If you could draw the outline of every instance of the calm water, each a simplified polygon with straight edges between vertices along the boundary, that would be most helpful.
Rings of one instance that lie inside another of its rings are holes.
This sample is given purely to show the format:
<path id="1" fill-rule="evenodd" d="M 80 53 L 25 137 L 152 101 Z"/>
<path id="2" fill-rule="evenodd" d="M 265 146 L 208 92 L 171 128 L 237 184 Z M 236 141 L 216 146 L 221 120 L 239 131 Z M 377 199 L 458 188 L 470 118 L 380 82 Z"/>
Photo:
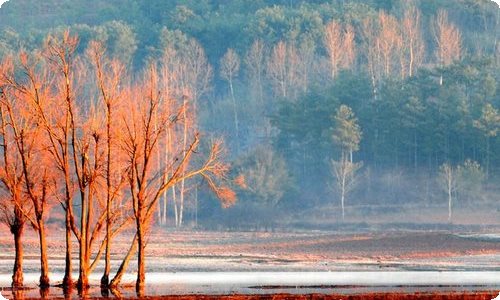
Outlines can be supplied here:
<path id="1" fill-rule="evenodd" d="M 245 295 L 266 294 L 319 294 L 330 295 L 337 294 L 354 295 L 374 293 L 416 293 L 451 292 L 500 291 L 500 272 L 414 272 L 403 271 L 399 272 L 192 272 L 170 273 L 147 273 L 146 295 L 152 296 L 181 295 L 228 295 L 241 294 Z M 40 297 L 40 291 L 35 288 L 39 274 L 29 273 L 24 275 L 26 286 L 34 288 L 24 291 L 22 297 Z M 129 274 L 123 279 L 124 286 L 117 292 L 116 296 L 125 297 L 136 297 L 133 285 L 134 279 L 134 274 Z M 50 297 L 63 297 L 63 291 L 59 288 L 52 287 L 46 294 Z M 6 287 L 10 285 L 10 274 L 0 274 L 0 285 Z M 88 297 L 100 297 L 103 293 L 97 286 L 88 290 Z M 51 279 L 54 284 L 62 279 L 63 273 L 51 274 Z M 91 276 L 91 284 L 98 286 L 99 275 Z M 14 298 L 11 291 L 5 290 L 1 293 L 9 299 Z"/>

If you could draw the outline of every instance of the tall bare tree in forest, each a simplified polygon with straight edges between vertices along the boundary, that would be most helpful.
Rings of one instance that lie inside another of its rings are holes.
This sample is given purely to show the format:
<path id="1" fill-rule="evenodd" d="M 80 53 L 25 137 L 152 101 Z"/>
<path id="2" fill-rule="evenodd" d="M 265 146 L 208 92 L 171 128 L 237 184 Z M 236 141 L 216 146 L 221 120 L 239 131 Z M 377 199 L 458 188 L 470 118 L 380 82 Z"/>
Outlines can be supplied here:
<path id="1" fill-rule="evenodd" d="M 270 58 L 268 62 L 267 74 L 271 80 L 276 95 L 278 95 L 284 98 L 287 96 L 287 71 L 287 45 L 284 41 L 280 41 L 273 47 Z"/>
<path id="2" fill-rule="evenodd" d="M 298 95 L 297 92 L 300 91 L 300 57 L 297 49 L 293 44 L 282 41 L 279 41 L 272 49 L 269 60 L 267 62 L 267 70 L 266 74 L 271 82 L 275 96 L 285 99 L 295 100 Z"/>
<path id="3" fill-rule="evenodd" d="M 337 74 L 339 65 L 341 64 L 341 59 L 343 50 L 342 47 L 342 25 L 336 21 L 332 21 L 325 26 L 325 31 L 324 44 L 328 54 L 330 62 L 331 70 L 331 76 L 333 80 Z"/>
<path id="4" fill-rule="evenodd" d="M 379 13 L 378 20 L 380 27 L 379 35 L 377 39 L 377 43 L 380 50 L 384 75 L 387 77 L 391 76 L 393 71 L 396 60 L 397 55 L 400 51 L 402 44 L 402 38 L 399 30 L 398 21 L 395 17 L 386 13 L 382 11 Z"/>
<path id="5" fill-rule="evenodd" d="M 460 59 L 462 45 L 461 44 L 461 35 L 459 29 L 453 24 L 449 22 L 447 12 L 444 10 L 439 10 L 436 17 L 433 19 L 432 28 L 436 45 L 435 55 L 437 60 L 438 65 L 442 67 L 451 64 L 455 60 Z M 441 86 L 443 83 L 443 77 L 441 74 L 440 81 Z"/>
<path id="6" fill-rule="evenodd" d="M 363 52 L 366 57 L 366 62 L 367 73 L 370 74 L 371 81 L 372 87 L 372 92 L 375 99 L 377 99 L 378 93 L 378 86 L 381 75 L 380 68 L 379 68 L 381 59 L 380 58 L 380 46 L 378 42 L 378 22 L 376 22 L 371 18 L 367 18 L 363 20 L 361 33 L 363 42 L 362 43 Z"/>
<path id="7" fill-rule="evenodd" d="M 405 11 L 403 19 L 401 23 L 401 31 L 403 42 L 401 54 L 401 73 L 403 78 L 407 76 L 411 77 L 415 74 L 413 72 L 421 66 L 425 53 L 425 44 L 422 37 L 420 19 L 421 15 L 419 10 L 415 6 L 411 6 Z"/>
<path id="8" fill-rule="evenodd" d="M 161 103 L 167 111 L 166 113 L 173 113 L 168 111 L 176 108 L 180 93 L 180 76 L 182 65 L 176 50 L 168 46 L 164 51 L 164 54 L 160 63 L 161 68 L 160 71 L 160 87 L 163 97 L 163 101 Z M 175 148 L 177 144 L 178 135 L 175 126 L 168 126 L 164 136 L 164 142 L 163 157 L 159 156 L 160 165 L 167 166 L 171 165 L 174 158 L 172 154 L 175 152 Z M 163 204 L 159 203 L 158 218 L 161 224 L 166 224 L 168 212 L 168 195 L 169 191 L 167 190 L 163 195 Z M 177 204 L 177 194 L 176 187 L 174 184 L 170 189 L 174 206 L 175 222 L 177 227 L 179 219 Z"/>
<path id="9" fill-rule="evenodd" d="M 345 196 L 356 186 L 356 173 L 362 166 L 362 162 L 356 163 L 353 162 L 353 152 L 359 150 L 359 144 L 361 140 L 361 129 L 357 123 L 357 119 L 351 109 L 351 108 L 345 105 L 341 105 L 337 111 L 335 118 L 335 124 L 333 136 L 333 140 L 340 150 L 340 161 L 331 160 L 332 172 L 335 178 L 341 201 L 342 219 L 343 221 L 345 217 Z"/>
<path id="10" fill-rule="evenodd" d="M 335 78 L 340 68 L 348 68 L 353 65 L 355 57 L 355 34 L 352 25 L 343 26 L 338 21 L 332 21 L 325 26 L 325 34 L 323 42 L 328 54 L 329 60 L 330 61 L 331 75 L 332 79 Z"/>
<path id="11" fill-rule="evenodd" d="M 244 59 L 246 68 L 248 71 L 248 76 L 250 83 L 252 91 L 257 91 L 257 97 L 262 105 L 264 102 L 264 97 L 263 76 L 265 68 L 265 46 L 262 40 L 257 39 L 253 43 L 251 47 L 248 51 Z"/>
<path id="12" fill-rule="evenodd" d="M 297 72 L 296 79 L 297 87 L 299 88 L 299 92 L 306 93 L 308 90 L 310 82 L 310 78 L 313 73 L 314 69 L 315 59 L 315 44 L 313 40 L 308 39 L 304 41 L 297 47 L 296 52 L 296 60 L 298 64 L 296 74 Z"/>
<path id="13" fill-rule="evenodd" d="M 196 123 L 193 123 L 196 118 L 199 100 L 205 93 L 209 91 L 212 78 L 212 68 L 208 62 L 203 48 L 196 40 L 190 39 L 186 48 L 180 56 L 179 68 L 180 88 L 182 103 L 184 107 L 182 119 L 183 119 L 183 149 L 186 149 L 188 145 L 189 133 L 189 128 L 196 129 Z M 186 182 L 183 178 L 180 183 L 179 192 L 179 205 L 177 226 L 182 226 L 184 213 L 184 205 L 186 190 Z"/>
<path id="14" fill-rule="evenodd" d="M 183 51 L 183 53 L 178 53 L 180 61 L 180 70 L 179 74 L 180 78 L 180 82 L 183 92 L 188 91 L 191 95 L 191 97 L 194 102 L 194 110 L 197 111 L 198 102 L 211 88 L 210 84 L 213 76 L 212 68 L 209 63 L 203 48 L 196 40 L 190 39 L 186 47 Z"/>
<path id="15" fill-rule="evenodd" d="M 347 69 L 351 68 L 354 65 L 356 57 L 356 52 L 355 31 L 352 25 L 349 24 L 345 26 L 343 34 L 342 43 L 343 52 L 341 64 L 342 68 Z"/>
<path id="16" fill-rule="evenodd" d="M 223 79 L 227 81 L 229 86 L 231 99 L 232 101 L 234 122 L 236 135 L 237 153 L 239 153 L 239 147 L 240 143 L 239 136 L 239 127 L 238 110 L 234 93 L 234 89 L 233 80 L 239 75 L 240 63 L 240 59 L 238 55 L 234 50 L 230 48 L 227 51 L 221 59 L 220 62 L 220 74 Z"/>

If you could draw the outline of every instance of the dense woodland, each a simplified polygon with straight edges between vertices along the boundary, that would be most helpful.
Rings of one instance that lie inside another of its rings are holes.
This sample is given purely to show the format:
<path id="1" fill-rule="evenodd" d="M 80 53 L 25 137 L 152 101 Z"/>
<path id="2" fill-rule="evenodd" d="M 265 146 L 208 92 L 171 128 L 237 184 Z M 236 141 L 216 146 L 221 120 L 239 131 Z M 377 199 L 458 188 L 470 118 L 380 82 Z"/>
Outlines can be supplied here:
<path id="1" fill-rule="evenodd" d="M 0 76 L 2 154 L 2 207 L 15 236 L 17 220 L 30 223 L 43 241 L 47 210 L 63 211 L 52 216 L 65 225 L 69 243 L 75 235 L 80 247 L 80 284 L 94 267 L 90 253 L 104 255 L 115 230 L 132 225 L 137 231 L 129 256 L 152 224 L 168 227 L 252 224 L 323 207 L 338 207 L 332 221 L 349 221 L 345 206 L 418 205 L 447 207 L 447 220 L 453 222 L 453 206 L 498 208 L 500 171 L 500 85 L 500 8 L 490 0 L 374 0 L 366 1 L 232 0 L 172 1 L 107 0 L 79 1 L 55 0 L 10 0 L 0 7 Z M 117 207 L 126 208 L 124 215 L 114 213 Z M 109 266 L 102 281 L 108 283 Z"/>

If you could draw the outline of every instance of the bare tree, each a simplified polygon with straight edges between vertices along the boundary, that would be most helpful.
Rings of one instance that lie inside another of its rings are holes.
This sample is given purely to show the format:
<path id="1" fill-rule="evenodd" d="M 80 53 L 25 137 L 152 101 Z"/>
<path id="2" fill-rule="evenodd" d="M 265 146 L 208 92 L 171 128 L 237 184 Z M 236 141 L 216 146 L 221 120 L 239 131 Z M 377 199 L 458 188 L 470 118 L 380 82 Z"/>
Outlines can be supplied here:
<path id="1" fill-rule="evenodd" d="M 220 64 L 221 67 L 220 72 L 221 77 L 228 82 L 233 108 L 233 112 L 235 129 L 236 135 L 237 153 L 239 153 L 239 147 L 240 143 L 239 134 L 239 127 L 238 112 L 234 93 L 234 89 L 233 80 L 239 75 L 240 63 L 240 59 L 238 55 L 234 50 L 230 48 L 227 51 L 221 59 Z"/>
<path id="2" fill-rule="evenodd" d="M 349 24 L 345 26 L 342 41 L 342 50 L 343 48 L 342 62 L 341 66 L 345 69 L 351 68 L 354 64 L 356 57 L 356 53 L 355 32 L 353 26 Z"/>
<path id="3" fill-rule="evenodd" d="M 382 11 L 380 12 L 378 17 L 378 21 L 380 25 L 380 31 L 377 40 L 378 45 L 379 45 L 384 73 L 385 77 L 391 76 L 394 69 L 394 66 L 396 61 L 397 53 L 399 53 L 402 45 L 402 39 L 401 35 L 399 31 L 398 20 L 393 16 L 389 15 Z"/>
<path id="4" fill-rule="evenodd" d="M 212 78 L 212 68 L 208 62 L 203 48 L 196 40 L 190 39 L 186 48 L 179 56 L 180 62 L 177 64 L 179 68 L 180 87 L 179 91 L 181 94 L 182 104 L 184 107 L 182 119 L 183 119 L 183 149 L 187 148 L 190 135 L 189 129 L 195 129 L 196 125 L 195 121 L 198 107 L 198 103 L 201 97 L 211 89 L 210 85 Z M 185 195 L 187 190 L 184 178 L 180 183 L 179 192 L 179 206 L 177 222 L 177 226 L 181 227 L 183 223 Z"/>
<path id="5" fill-rule="evenodd" d="M 285 98 L 287 97 L 287 89 L 288 85 L 287 78 L 288 80 L 287 57 L 287 45 L 284 41 L 280 41 L 273 47 L 270 58 L 268 62 L 267 74 L 271 80 L 275 94 Z"/>
<path id="6" fill-rule="evenodd" d="M 2 194 L 0 197 L 0 222 L 6 223 L 14 237 L 15 256 L 12 279 L 12 287 L 23 287 L 23 248 L 22 239 L 26 218 L 23 214 L 23 211 L 30 211 L 30 210 L 23 194 L 23 176 L 21 159 L 15 150 L 15 142 L 12 132 L 9 128 L 8 119 L 5 109 L 6 99 L 4 83 L 2 83 L 2 78 L 7 69 L 12 67 L 12 62 L 10 58 L 0 64 L 0 133 L 2 152 L 2 158 L 0 162 L 0 179 Z"/>
<path id="7" fill-rule="evenodd" d="M 362 42 L 363 51 L 366 57 L 366 65 L 367 71 L 370 75 L 372 86 L 372 90 L 374 98 L 377 99 L 378 93 L 378 87 L 381 76 L 380 68 L 379 68 L 381 59 L 380 56 L 380 46 L 378 42 L 378 22 L 376 22 L 371 18 L 365 18 L 362 23 L 362 31 L 361 29 L 363 44 Z"/>
<path id="8" fill-rule="evenodd" d="M 161 137 L 166 128 L 176 123 L 182 115 L 182 110 L 167 114 L 160 104 L 160 95 L 158 91 L 158 75 L 155 67 L 151 66 L 145 75 L 143 81 L 132 88 L 128 99 L 136 101 L 128 115 L 124 118 L 126 133 L 122 141 L 122 146 L 128 158 L 127 164 L 129 189 L 132 199 L 133 213 L 136 226 L 136 235 L 130 249 L 129 253 L 134 253 L 137 244 L 138 258 L 138 270 L 136 286 L 139 295 L 143 294 L 145 275 L 145 256 L 146 236 L 150 228 L 153 213 L 162 194 L 174 184 L 197 175 L 203 176 L 207 181 L 209 185 L 227 205 L 235 201 L 235 194 L 231 189 L 217 184 L 217 178 L 224 178 L 229 166 L 219 161 L 222 153 L 221 143 L 215 143 L 210 154 L 203 166 L 188 169 L 192 156 L 198 145 L 198 135 L 191 141 L 187 149 L 183 149 L 177 155 L 175 165 L 169 167 L 175 170 L 170 176 L 167 168 L 155 168 L 154 157 L 157 153 L 156 149 L 160 146 Z M 127 264 L 131 256 L 128 253 L 121 265 Z M 154 116 L 157 116 L 157 126 L 154 126 Z M 116 276 L 120 276 L 123 269 L 121 267 Z M 117 281 L 113 280 L 112 284 L 117 284 Z"/>
<path id="9" fill-rule="evenodd" d="M 414 73 L 415 69 L 419 68 L 422 64 L 425 52 L 425 45 L 422 37 L 420 19 L 421 15 L 419 10 L 414 6 L 412 6 L 406 10 L 401 25 L 401 30 L 403 41 L 403 48 L 401 52 L 401 73 L 403 78 L 407 76 L 412 77 Z"/>
<path id="10" fill-rule="evenodd" d="M 4 81 L 2 105 L 2 117 L 4 124 L 9 124 L 9 130 L 11 131 L 13 144 L 21 163 L 24 189 L 24 193 L 29 200 L 33 209 L 33 214 L 23 210 L 23 206 L 18 203 L 16 207 L 21 210 L 24 216 L 31 224 L 38 234 L 40 247 L 40 264 L 41 272 L 39 284 L 42 289 L 50 287 L 50 280 L 48 274 L 48 259 L 45 222 L 49 199 L 53 196 L 55 190 L 53 172 L 48 161 L 48 154 L 44 151 L 42 130 L 38 125 L 37 119 L 32 108 L 29 104 L 33 101 L 38 101 L 43 98 L 48 98 L 51 92 L 50 86 L 40 80 L 47 77 L 48 73 L 35 74 L 28 74 L 27 77 L 34 76 L 31 80 L 21 81 L 16 78 L 14 69 L 10 68 L 2 77 Z M 26 66 L 31 64 L 39 66 L 39 57 L 32 58 L 21 52 L 20 59 L 20 64 Z"/>
<path id="11" fill-rule="evenodd" d="M 432 27 L 436 44 L 436 50 L 435 54 L 438 65 L 442 67 L 451 64 L 455 60 L 459 59 L 461 54 L 461 34 L 454 24 L 448 22 L 448 16 L 447 12 L 443 10 L 439 10 L 436 17 L 433 20 Z M 443 82 L 443 77 L 441 74 L 440 81 L 441 86 Z"/>
<path id="12" fill-rule="evenodd" d="M 332 21 L 325 26 L 325 31 L 324 44 L 326 49 L 328 53 L 329 58 L 331 67 L 331 76 L 333 80 L 338 72 L 338 69 L 341 64 L 341 59 L 343 51 L 342 46 L 342 25 L 336 21 Z"/>
<path id="13" fill-rule="evenodd" d="M 265 54 L 266 50 L 264 44 L 261 40 L 255 40 L 246 55 L 244 60 L 246 68 L 248 71 L 248 76 L 250 83 L 252 91 L 257 90 L 257 97 L 262 105 L 264 102 L 263 95 L 264 91 L 263 84 L 263 77 L 265 66 Z"/>
<path id="14" fill-rule="evenodd" d="M 332 173 L 335 176 L 337 188 L 339 192 L 341 205 L 342 216 L 342 220 L 346 219 L 345 218 L 345 199 L 348 193 L 352 191 L 356 186 L 358 182 L 357 172 L 362 166 L 361 162 L 356 163 L 350 162 L 347 156 L 342 156 L 339 161 L 332 160 L 330 161 Z"/>
<path id="15" fill-rule="evenodd" d="M 67 182 L 75 182 L 80 195 L 79 232 L 75 225 L 74 216 L 72 212 L 72 201 L 65 205 L 69 220 L 69 224 L 78 241 L 79 247 L 79 270 L 78 287 L 80 291 L 85 292 L 89 286 L 88 278 L 114 234 L 122 228 L 131 219 L 125 220 L 112 232 L 108 226 L 103 226 L 111 223 L 112 217 L 108 214 L 111 203 L 119 189 L 110 181 L 108 186 L 107 171 L 113 161 L 107 161 L 110 140 L 111 121 L 108 106 L 113 101 L 112 97 L 116 96 L 116 90 L 110 92 L 109 87 L 116 87 L 117 73 L 121 67 L 116 62 L 114 71 L 99 69 L 107 75 L 115 77 L 115 82 L 111 84 L 112 78 L 107 78 L 108 82 L 103 81 L 103 74 L 96 71 L 97 89 L 106 99 L 97 103 L 90 101 L 85 102 L 81 96 L 79 87 L 85 85 L 88 91 L 92 89 L 90 72 L 86 64 L 82 62 L 77 64 L 73 57 L 77 42 L 77 38 L 66 33 L 60 38 L 50 37 L 47 43 L 46 57 L 51 71 L 54 76 L 54 84 L 57 88 L 57 96 L 60 106 L 65 108 L 61 119 L 46 125 L 49 138 L 57 142 L 52 153 L 65 153 L 56 157 L 61 168 L 69 178 Z M 100 233 L 104 227 L 109 231 L 106 238 L 100 242 L 99 250 L 92 261 L 92 252 Z M 40 107 L 42 120 L 48 116 L 57 115 L 47 107 Z M 60 123 L 65 124 L 59 136 L 54 133 Z M 101 194 L 101 190 L 96 187 L 106 185 L 105 196 Z M 99 55 L 99 49 L 94 47 L 94 57 Z M 65 202 L 72 198 L 68 195 Z M 118 181 L 123 181 L 118 174 Z M 107 200 L 101 202 L 102 197 Z M 67 264 L 66 269 L 71 269 Z"/>
<path id="16" fill-rule="evenodd" d="M 280 41 L 273 48 L 269 59 L 267 62 L 267 70 L 266 74 L 270 81 L 275 95 L 284 99 L 295 100 L 301 88 L 300 79 L 301 81 L 300 71 L 301 61 L 301 57 L 295 45 Z"/>
<path id="17" fill-rule="evenodd" d="M 45 48 L 45 54 L 46 60 L 52 64 L 54 70 L 63 72 L 56 72 L 65 74 L 62 85 L 57 86 L 58 90 L 58 97 L 53 97 L 49 99 L 35 99 L 32 105 L 36 108 L 38 119 L 46 133 L 49 143 L 49 152 L 52 156 L 58 170 L 60 170 L 64 185 L 64 194 L 63 207 L 65 211 L 65 237 L 66 241 L 65 262 L 65 274 L 63 280 L 63 285 L 69 287 L 73 285 L 72 272 L 72 232 L 80 240 L 80 233 L 75 223 L 73 208 L 74 182 L 71 165 L 71 128 L 72 112 L 69 110 L 72 96 L 71 83 L 69 73 L 71 64 L 68 60 L 72 58 L 78 42 L 75 36 L 70 36 L 69 32 L 65 32 L 61 40 L 51 36 L 47 37 Z M 26 74 L 32 74 L 29 78 L 34 78 L 34 70 L 29 69 L 29 66 L 25 66 L 25 70 L 31 70 Z M 57 112 L 50 110 L 56 107 L 62 107 L 66 108 Z M 63 61 L 63 65 L 58 64 Z"/>
<path id="18" fill-rule="evenodd" d="M 110 60 L 105 57 L 105 49 L 100 43 L 92 42 L 89 47 L 88 51 L 88 55 L 95 68 L 97 87 L 101 95 L 101 103 L 105 110 L 106 117 L 105 124 L 106 129 L 105 136 L 106 140 L 105 144 L 106 152 L 105 162 L 106 166 L 105 174 L 106 188 L 105 216 L 106 220 L 105 253 L 105 266 L 103 275 L 101 279 L 101 286 L 106 287 L 109 285 L 109 276 L 111 265 L 110 261 L 112 234 L 114 219 L 114 215 L 111 210 L 115 206 L 115 202 L 120 194 L 125 182 L 125 169 L 121 160 L 118 147 L 117 136 L 120 128 L 115 115 L 120 108 L 118 107 L 121 96 L 121 92 L 120 85 L 123 84 L 123 77 L 125 74 L 123 64 L 116 60 Z"/>
<path id="19" fill-rule="evenodd" d="M 448 222 L 451 222 L 452 218 L 452 203 L 453 195 L 456 190 L 456 175 L 457 171 L 453 166 L 448 163 L 444 163 L 446 164 L 441 165 L 439 169 L 439 182 L 440 184 L 446 192 L 448 197 Z"/>
<path id="20" fill-rule="evenodd" d="M 340 68 L 348 68 L 353 65 L 355 57 L 355 34 L 352 25 L 343 26 L 339 23 L 335 21 L 332 21 L 325 26 L 325 31 L 324 44 L 327 51 L 330 63 L 332 80 L 335 78 Z"/>

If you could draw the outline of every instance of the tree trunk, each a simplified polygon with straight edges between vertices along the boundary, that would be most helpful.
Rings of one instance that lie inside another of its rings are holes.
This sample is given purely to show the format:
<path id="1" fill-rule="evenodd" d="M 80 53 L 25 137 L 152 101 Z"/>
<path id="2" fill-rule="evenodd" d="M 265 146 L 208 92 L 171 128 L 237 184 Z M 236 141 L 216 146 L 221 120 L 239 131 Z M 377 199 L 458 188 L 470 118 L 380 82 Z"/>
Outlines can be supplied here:
<path id="1" fill-rule="evenodd" d="M 449 182 L 448 185 L 448 222 L 452 223 L 451 222 L 452 216 L 452 191 L 451 182 Z"/>
<path id="2" fill-rule="evenodd" d="M 184 208 L 184 204 L 185 186 L 185 182 L 184 179 L 181 183 L 181 190 L 180 199 L 179 216 L 179 220 L 178 227 L 182 227 L 183 223 Z"/>
<path id="3" fill-rule="evenodd" d="M 21 288 L 17 289 L 13 289 L 12 291 L 12 295 L 13 299 L 18 300 L 24 300 L 25 298 L 25 290 Z"/>
<path id="4" fill-rule="evenodd" d="M 173 198 L 172 198 L 174 206 L 174 211 L 175 223 L 175 227 L 179 227 L 179 214 L 178 210 L 177 195 L 175 185 L 173 185 L 172 188 L 172 192 Z"/>
<path id="5" fill-rule="evenodd" d="M 263 86 L 262 81 L 261 71 L 259 69 L 258 81 L 259 89 L 258 87 L 259 93 L 259 100 L 262 105 L 264 104 L 263 90 Z"/>
<path id="6" fill-rule="evenodd" d="M 341 190 L 341 199 L 342 217 L 342 221 L 344 221 L 345 217 L 345 212 L 344 203 L 345 199 L 346 181 L 346 167 L 345 165 L 347 162 L 343 154 L 342 163 L 343 164 L 341 173 L 342 172 L 341 177 L 342 175 Z"/>
<path id="7" fill-rule="evenodd" d="M 88 205 L 87 200 L 86 193 L 82 191 L 81 194 L 81 200 L 82 204 L 81 213 L 81 220 L 80 218 L 81 226 L 81 235 L 79 251 L 79 272 L 78 287 L 79 291 L 86 289 L 89 286 L 88 281 L 88 276 L 87 272 L 88 268 L 87 263 L 87 241 L 88 243 L 87 234 L 87 227 Z"/>
<path id="8" fill-rule="evenodd" d="M 343 177 L 342 181 L 341 196 L 341 201 L 342 217 L 342 221 L 346 220 L 345 219 L 345 210 L 344 206 L 345 194 L 345 181 Z"/>
<path id="9" fill-rule="evenodd" d="M 195 189 L 195 228 L 197 228 L 198 224 L 198 186 L 196 186 Z"/>
<path id="10" fill-rule="evenodd" d="M 418 167 L 418 150 L 417 133 L 415 128 L 414 135 L 414 166 L 415 174 L 416 174 Z"/>
<path id="11" fill-rule="evenodd" d="M 145 283 L 145 242 L 144 238 L 145 238 L 144 228 L 142 222 L 139 218 L 137 221 L 138 251 L 138 262 L 137 271 L 136 290 L 139 297 L 141 298 Z"/>
<path id="12" fill-rule="evenodd" d="M 113 279 L 111 280 L 110 284 L 110 288 L 112 288 L 116 287 L 120 284 L 121 280 L 127 269 L 131 259 L 137 250 L 138 237 L 136 232 L 134 236 L 134 238 L 130 247 L 117 272 Z"/>
<path id="13" fill-rule="evenodd" d="M 105 266 L 103 275 L 100 283 L 102 287 L 107 287 L 109 284 L 110 263 L 111 241 L 111 214 L 110 207 L 111 203 L 110 198 L 110 194 L 108 190 L 108 197 L 106 205 L 106 235 L 105 258 Z"/>
<path id="14" fill-rule="evenodd" d="M 161 218 L 162 220 L 162 225 L 163 223 L 166 227 L 167 221 L 167 215 L 168 209 L 167 211 L 168 205 L 168 189 L 163 195 L 163 209 Z"/>
<path id="15" fill-rule="evenodd" d="M 45 230 L 44 223 L 42 216 L 37 216 L 38 220 L 38 229 L 40 248 L 40 264 L 41 273 L 39 283 L 40 288 L 42 289 L 50 287 L 50 280 L 48 274 L 49 274 L 48 267 L 47 249 L 46 236 Z"/>
<path id="16" fill-rule="evenodd" d="M 237 155 L 240 151 L 239 129 L 239 121 L 237 109 L 236 102 L 234 94 L 233 83 L 231 78 L 230 77 L 229 82 L 230 90 L 232 102 L 234 118 L 235 129 L 236 137 L 236 153 Z"/>
<path id="17" fill-rule="evenodd" d="M 170 164 L 170 156 L 172 141 L 172 130 L 170 127 L 167 129 L 166 136 L 165 150 L 164 157 L 164 162 L 165 166 L 169 166 Z M 163 195 L 163 206 L 162 223 L 166 225 L 167 224 L 168 208 L 168 189 Z M 172 187 L 173 191 L 175 190 Z M 165 180 L 167 180 L 166 177 Z"/>
<path id="18" fill-rule="evenodd" d="M 161 197 L 157 204 L 157 221 L 159 226 L 162 226 L 163 225 L 162 220 L 162 203 L 161 199 L 162 201 Z"/>
<path id="19" fill-rule="evenodd" d="M 414 57 L 413 48 L 411 45 L 410 49 L 410 53 L 409 70 L 409 77 L 412 77 L 413 75 L 413 71 Z"/>
<path id="20" fill-rule="evenodd" d="M 486 183 L 489 178 L 490 160 L 490 138 L 491 137 L 487 136 L 486 154 Z"/>
<path id="21" fill-rule="evenodd" d="M 183 155 L 185 155 L 186 151 L 188 135 L 188 126 L 187 105 L 187 97 L 184 97 L 183 100 L 184 109 L 183 112 L 184 123 L 183 132 Z M 180 207 L 177 226 L 181 228 L 183 221 L 183 209 L 184 205 L 185 185 L 185 179 L 181 179 L 180 196 Z M 185 171 L 185 170 L 181 171 L 184 175 Z"/>
<path id="22" fill-rule="evenodd" d="M 15 218 L 14 223 L 11 227 L 11 231 L 14 235 L 15 253 L 15 258 L 13 270 L 12 283 L 13 287 L 23 287 L 23 247 L 21 239 L 23 234 L 24 226 L 24 219 L 21 212 L 19 208 L 15 207 Z"/>
<path id="23" fill-rule="evenodd" d="M 65 262 L 65 274 L 62 283 L 64 287 L 68 287 L 73 285 L 72 272 L 72 239 L 71 241 L 72 229 L 71 224 L 73 216 L 72 213 L 72 197 L 70 193 L 70 177 L 68 172 L 69 168 L 69 162 L 65 161 L 65 207 L 65 241 L 66 245 Z"/>
<path id="24" fill-rule="evenodd" d="M 66 244 L 65 263 L 65 274 L 63 280 L 63 286 L 67 287 L 72 285 L 73 284 L 72 275 L 72 271 L 71 250 L 72 246 L 71 235 L 70 214 L 68 210 L 67 209 L 65 213 L 66 219 L 66 226 L 65 235 L 66 241 L 65 239 Z"/>

